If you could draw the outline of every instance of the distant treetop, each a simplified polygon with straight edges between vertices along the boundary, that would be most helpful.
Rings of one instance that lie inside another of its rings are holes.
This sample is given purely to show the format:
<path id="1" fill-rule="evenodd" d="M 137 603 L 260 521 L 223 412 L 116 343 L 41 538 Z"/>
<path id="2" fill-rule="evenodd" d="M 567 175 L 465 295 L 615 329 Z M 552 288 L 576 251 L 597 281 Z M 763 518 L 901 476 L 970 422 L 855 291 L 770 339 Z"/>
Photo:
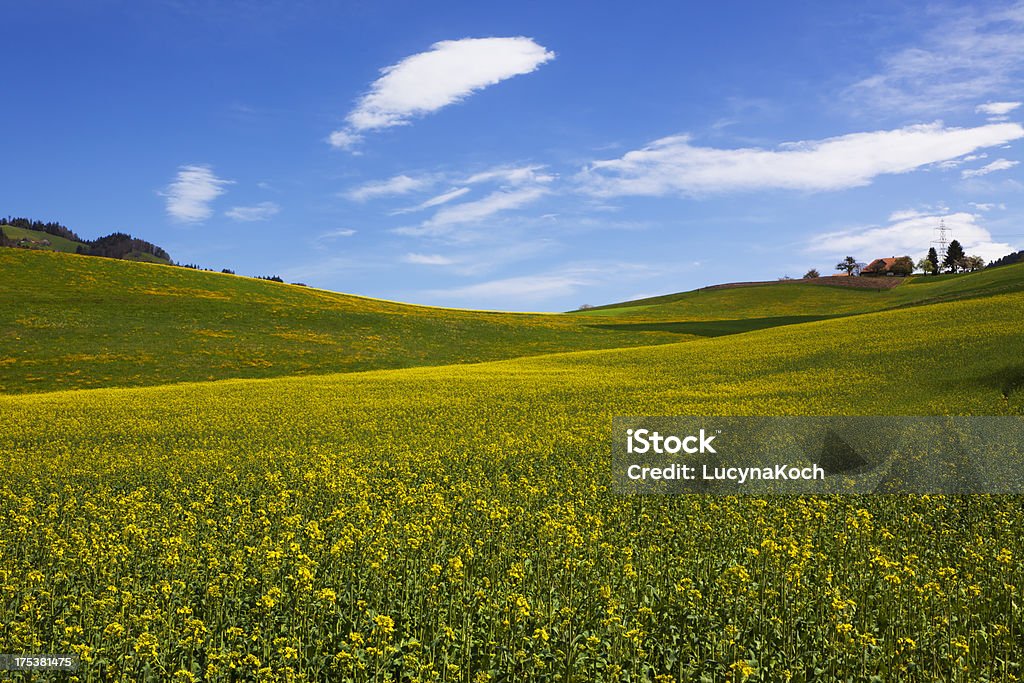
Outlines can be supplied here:
<path id="1" fill-rule="evenodd" d="M 988 264 L 987 268 L 1009 265 L 1017 263 L 1024 262 L 1024 249 L 1016 252 L 1006 255 Z"/>
<path id="2" fill-rule="evenodd" d="M 10 225 L 19 228 L 42 232 L 74 241 L 79 242 L 86 242 L 73 231 L 60 223 L 54 222 L 44 222 L 36 220 L 32 220 L 22 217 L 10 217 L 0 220 L 0 224 Z"/>
<path id="3" fill-rule="evenodd" d="M 145 253 L 172 263 L 170 255 L 162 248 L 149 242 L 122 232 L 116 232 L 91 240 L 84 239 L 68 227 L 56 222 L 44 222 L 21 217 L 8 217 L 0 221 L 0 223 L 23 229 L 45 233 L 81 243 L 76 253 L 87 255 L 122 259 L 132 253 Z"/>

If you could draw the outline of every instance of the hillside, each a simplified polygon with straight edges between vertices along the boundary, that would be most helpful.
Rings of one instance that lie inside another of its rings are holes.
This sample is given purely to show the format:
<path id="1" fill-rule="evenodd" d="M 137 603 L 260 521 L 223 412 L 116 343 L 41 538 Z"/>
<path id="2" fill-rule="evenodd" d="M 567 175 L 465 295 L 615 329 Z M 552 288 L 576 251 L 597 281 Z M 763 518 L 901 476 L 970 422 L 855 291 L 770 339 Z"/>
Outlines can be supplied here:
<path id="1" fill-rule="evenodd" d="M 116 232 L 91 240 L 81 238 L 72 230 L 58 223 L 53 222 L 45 223 L 24 218 L 14 218 L 0 219 L 0 246 L 67 253 L 73 253 L 136 261 L 167 264 L 173 262 L 165 250 L 149 242 L 122 232 Z"/>
<path id="2" fill-rule="evenodd" d="M 683 338 L 670 332 L 604 330 L 567 316 L 464 311 L 414 306 L 217 273 L 39 251 L 0 248 L 0 340 L 5 352 L 0 361 L 0 393 L 95 387 L 151 385 L 187 381 L 308 374 L 472 362 L 564 351 L 676 342 Z"/>
<path id="3" fill-rule="evenodd" d="M 1021 414 L 1024 294 L 1010 293 L 655 347 L 572 353 L 463 366 L 0 397 L 0 499 L 11 513 L 0 516 L 0 586 L 10 598 L 0 603 L 0 644 L 14 651 L 32 637 L 44 650 L 84 652 L 92 679 L 144 679 L 152 669 L 210 671 L 211 662 L 256 681 L 260 667 L 309 680 L 410 678 L 418 671 L 435 671 L 432 680 L 463 680 L 462 671 L 506 670 L 510 680 L 532 680 L 555 668 L 575 680 L 604 680 L 608 661 L 634 667 L 628 681 L 652 680 L 647 671 L 665 672 L 663 680 L 728 680 L 738 660 L 765 679 L 839 680 L 852 670 L 881 680 L 895 670 L 928 672 L 907 680 L 962 680 L 965 669 L 985 680 L 1009 680 L 1002 662 L 1019 662 L 1017 586 L 1024 585 L 1023 509 L 1014 497 L 844 496 L 808 497 L 620 496 L 610 491 L 607 455 L 611 418 L 617 415 Z"/>
<path id="4" fill-rule="evenodd" d="M 3 224 L 0 228 L 0 233 L 9 240 L 13 242 L 15 246 L 32 249 L 39 249 L 56 251 L 66 253 L 77 253 L 78 248 L 87 246 L 82 242 L 73 240 L 57 235 L 50 234 L 15 226 Z"/>
<path id="5" fill-rule="evenodd" d="M 1024 263 L 966 274 L 931 276 L 915 276 L 902 279 L 898 286 L 877 289 L 810 284 L 802 281 L 783 281 L 771 283 L 752 283 L 743 287 L 720 286 L 638 300 L 612 304 L 581 311 L 575 311 L 570 315 L 601 320 L 608 317 L 622 318 L 631 323 L 677 321 L 719 321 L 761 319 L 795 316 L 836 317 L 945 301 L 1024 291 Z"/>
<path id="6" fill-rule="evenodd" d="M 126 262 L 28 250 L 0 249 L 0 337 L 7 353 L 0 360 L 0 393 L 38 392 L 66 388 L 152 385 L 188 381 L 272 377 L 477 362 L 579 350 L 653 345 L 728 335 L 933 302 L 988 296 L 1024 290 L 1024 264 L 963 275 L 912 279 L 893 290 L 877 291 L 789 283 L 689 292 L 638 305 L 634 303 L 571 315 L 482 312 L 414 306 L 193 269 L 143 266 Z"/>

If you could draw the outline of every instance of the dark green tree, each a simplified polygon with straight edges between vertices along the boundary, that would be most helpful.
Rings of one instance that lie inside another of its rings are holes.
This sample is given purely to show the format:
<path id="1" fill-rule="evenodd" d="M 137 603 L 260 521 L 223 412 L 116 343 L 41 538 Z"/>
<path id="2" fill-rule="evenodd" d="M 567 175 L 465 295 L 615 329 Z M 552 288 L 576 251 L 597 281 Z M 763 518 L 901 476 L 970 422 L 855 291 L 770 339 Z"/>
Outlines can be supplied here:
<path id="1" fill-rule="evenodd" d="M 897 276 L 908 276 L 912 274 L 915 267 L 913 261 L 910 256 L 904 256 L 897 258 L 890 270 Z"/>
<path id="2" fill-rule="evenodd" d="M 996 267 L 1024 262 L 1024 249 L 1007 255 L 989 263 L 988 268 Z"/>
<path id="3" fill-rule="evenodd" d="M 838 263 L 835 268 L 838 271 L 845 271 L 848 275 L 852 276 L 859 273 L 860 265 L 853 256 L 847 256 L 844 260 Z"/>
<path id="4" fill-rule="evenodd" d="M 940 271 L 939 262 L 939 258 L 935 247 L 931 247 L 928 252 L 927 256 L 927 260 L 932 264 L 931 274 L 938 274 Z"/>
<path id="5" fill-rule="evenodd" d="M 953 273 L 956 273 L 961 264 L 962 259 L 965 257 L 965 253 L 961 245 L 958 240 L 954 240 L 949 243 L 943 264 Z"/>

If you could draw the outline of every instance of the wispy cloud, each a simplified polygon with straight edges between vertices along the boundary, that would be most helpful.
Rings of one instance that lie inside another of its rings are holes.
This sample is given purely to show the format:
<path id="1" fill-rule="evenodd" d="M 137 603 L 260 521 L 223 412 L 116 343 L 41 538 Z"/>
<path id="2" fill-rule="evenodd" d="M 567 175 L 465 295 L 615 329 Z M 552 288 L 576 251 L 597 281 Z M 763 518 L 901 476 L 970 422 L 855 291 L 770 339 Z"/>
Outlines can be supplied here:
<path id="1" fill-rule="evenodd" d="M 939 19 L 917 44 L 886 56 L 879 72 L 861 80 L 845 91 L 846 100 L 882 111 L 910 114 L 940 114 L 1018 89 L 1024 70 L 1024 4 L 1016 3 L 1008 7 L 986 10 L 964 7 L 935 14 Z"/>
<path id="2" fill-rule="evenodd" d="M 431 198 L 415 206 L 396 210 L 391 215 L 397 215 L 415 212 L 442 205 L 467 194 L 472 190 L 462 186 L 461 188 L 456 188 Z"/>
<path id="3" fill-rule="evenodd" d="M 421 265 L 442 266 L 449 266 L 458 262 L 454 259 L 438 254 L 430 254 L 408 253 L 402 257 L 402 261 L 406 263 Z"/>
<path id="4" fill-rule="evenodd" d="M 982 212 L 987 212 L 995 209 L 1006 210 L 1006 205 L 1002 203 L 985 203 L 969 202 L 969 205 Z"/>
<path id="5" fill-rule="evenodd" d="M 386 180 L 369 182 L 347 191 L 344 196 L 354 201 L 360 202 L 379 197 L 401 195 L 427 188 L 434 184 L 434 179 L 426 177 L 412 177 L 405 175 L 398 175 Z"/>
<path id="6" fill-rule="evenodd" d="M 994 241 L 990 232 L 978 224 L 979 216 L 968 212 L 932 214 L 908 212 L 894 214 L 888 226 L 871 226 L 823 233 L 813 237 L 806 245 L 807 252 L 829 254 L 837 259 L 850 254 L 863 261 L 883 257 L 909 255 L 916 260 L 926 253 L 936 235 L 935 230 L 942 220 L 951 231 L 952 238 L 959 240 L 968 254 L 981 256 L 987 260 L 993 260 L 1016 250 L 1011 245 Z"/>
<path id="7" fill-rule="evenodd" d="M 500 308 L 507 310 L 527 310 L 532 306 L 543 302 L 575 295 L 586 288 L 608 283 L 643 279 L 658 274 L 657 270 L 646 264 L 622 262 L 591 262 L 587 263 L 571 263 L 537 274 L 495 279 L 458 287 L 429 290 L 423 294 L 444 301 L 468 301 L 475 305 Z"/>
<path id="8" fill-rule="evenodd" d="M 331 133 L 327 139 L 332 146 L 337 148 L 351 151 L 355 147 L 363 140 L 363 136 L 350 130 L 338 130 Z"/>
<path id="9" fill-rule="evenodd" d="M 545 173 L 539 173 L 546 167 L 541 165 L 529 165 L 520 167 L 508 166 L 501 166 L 471 175 L 463 181 L 467 184 L 475 184 L 488 182 L 514 186 L 530 183 L 549 183 L 556 179 L 556 175 Z"/>
<path id="10" fill-rule="evenodd" d="M 983 176 L 997 171 L 1010 169 L 1019 164 L 1019 161 L 1000 158 L 986 165 L 976 169 L 964 169 L 961 173 L 962 178 L 970 178 Z"/>
<path id="11" fill-rule="evenodd" d="M 405 234 L 442 234 L 455 225 L 479 222 L 501 212 L 517 209 L 534 202 L 550 192 L 544 187 L 529 187 L 521 189 L 508 191 L 496 191 L 478 200 L 445 207 L 440 210 L 418 228 L 398 230 Z"/>
<path id="12" fill-rule="evenodd" d="M 970 154 L 959 158 L 943 161 L 936 164 L 937 167 L 941 169 L 950 169 L 955 168 L 969 162 L 980 160 L 988 157 L 988 153 L 980 153 L 978 154 Z"/>
<path id="13" fill-rule="evenodd" d="M 528 37 L 515 37 L 470 38 L 444 41 L 433 44 L 430 50 L 410 56 L 395 64 L 382 69 L 382 76 L 374 82 L 347 117 L 347 127 L 331 134 L 329 141 L 336 147 L 350 149 L 362 139 L 362 133 L 409 123 L 415 117 L 425 115 L 462 100 L 475 92 L 517 75 L 530 73 L 556 55 Z"/>
<path id="14" fill-rule="evenodd" d="M 976 112 L 985 114 L 992 117 L 1002 118 L 1022 105 L 1022 102 L 989 102 L 976 107 Z"/>
<path id="15" fill-rule="evenodd" d="M 268 220 L 280 212 L 280 207 L 275 202 L 262 202 L 254 206 L 244 207 L 242 206 L 234 207 L 224 213 L 226 216 L 236 221 L 245 222 L 264 221 Z"/>
<path id="16" fill-rule="evenodd" d="M 513 300 L 517 302 L 538 302 L 571 295 L 578 291 L 581 287 L 592 284 L 592 280 L 581 274 L 543 274 L 499 279 L 454 288 L 430 290 L 427 295 L 460 300 Z"/>
<path id="17" fill-rule="evenodd" d="M 850 134 L 821 140 L 786 143 L 775 149 L 752 148 L 726 149 L 694 146 L 689 135 L 678 135 L 660 139 L 641 149 L 629 152 L 619 159 L 594 162 L 578 177 L 587 191 L 599 196 L 636 195 L 692 195 L 766 189 L 787 189 L 811 191 L 837 190 L 866 185 L 879 175 L 905 173 L 929 164 L 959 157 L 981 148 L 999 145 L 1024 137 L 1024 127 L 1014 123 L 991 124 L 973 128 L 947 128 L 938 122 L 889 130 Z"/>
<path id="18" fill-rule="evenodd" d="M 166 201 L 166 210 L 169 216 L 181 222 L 201 222 L 212 216 L 213 211 L 210 205 L 216 198 L 226 192 L 224 186 L 234 183 L 232 181 L 218 178 L 208 165 L 185 165 L 180 167 L 175 178 L 162 194 Z"/>
<path id="19" fill-rule="evenodd" d="M 325 241 L 340 238 L 350 237 L 356 234 L 357 230 L 349 228 L 343 228 L 323 233 L 317 236 L 317 240 Z"/>

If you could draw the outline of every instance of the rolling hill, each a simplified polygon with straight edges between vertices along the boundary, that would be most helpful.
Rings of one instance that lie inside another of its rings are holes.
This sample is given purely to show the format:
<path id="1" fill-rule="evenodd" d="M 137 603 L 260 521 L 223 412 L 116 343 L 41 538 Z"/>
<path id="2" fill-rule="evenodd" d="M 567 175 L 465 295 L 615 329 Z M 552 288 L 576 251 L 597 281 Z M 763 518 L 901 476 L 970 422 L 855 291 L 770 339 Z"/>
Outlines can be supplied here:
<path id="1" fill-rule="evenodd" d="M 0 222 L 0 246 L 10 246 L 26 249 L 106 257 L 133 261 L 164 264 L 172 264 L 169 255 L 162 249 L 146 241 L 121 232 L 117 232 L 91 240 L 85 240 L 69 229 L 56 223 L 45 224 L 41 222 L 22 219 L 7 218 L 19 225 L 14 225 Z"/>
<path id="2" fill-rule="evenodd" d="M 1024 264 L 963 275 L 911 279 L 896 288 L 878 291 L 784 282 L 757 286 L 694 291 L 571 314 L 519 314 L 435 308 L 402 304 L 217 273 L 39 251 L 0 249 L 0 335 L 6 354 L 0 361 L 0 393 L 14 393 L 111 386 L 138 386 L 190 381 L 304 375 L 486 361 L 570 351 L 665 344 L 941 302 L 995 296 L 1024 290 Z"/>
<path id="3" fill-rule="evenodd" d="M 903 676 L 907 680 L 1011 680 L 1021 669 L 1019 586 L 1024 585 L 1024 515 L 1018 498 L 1003 496 L 618 496 L 609 485 L 608 448 L 611 419 L 619 415 L 1024 415 L 1024 295 L 1011 284 L 967 277 L 904 287 L 918 305 L 658 346 L 570 352 L 465 365 L 0 396 L 0 624 L 0 646 L 79 653 L 87 680 L 214 678 L 229 671 L 234 679 L 466 680 L 473 671 L 511 680 L 615 680 L 735 680 L 739 668 L 764 680 L 845 680 L 853 670 L 864 680 Z M 491 317 L 346 297 L 276 285 L 169 269 L 162 287 L 199 304 L 191 331 L 219 323 L 250 334 L 199 295 L 233 306 L 253 297 L 252 315 L 273 311 L 290 326 L 334 315 L 367 326 L 358 333 L 386 335 L 388 314 L 414 319 L 417 332 L 437 346 L 457 324 L 476 334 L 511 335 L 501 352 L 520 355 L 538 350 L 537 336 L 584 329 L 540 326 L 531 316 Z M 109 285 L 130 283 L 117 270 L 80 272 L 91 303 L 110 316 L 134 300 Z M 169 350 L 160 339 L 141 334 L 151 374 Z M 159 306 L 141 281 L 134 305 Z M 63 300 L 34 299 L 37 316 Z M 264 332 L 267 348 L 289 341 Z M 773 314 L 793 303 L 782 296 Z M 735 300 L 720 308 L 734 316 Z"/>
<path id="4" fill-rule="evenodd" d="M 65 253 L 77 253 L 78 247 L 87 247 L 84 243 L 62 237 L 20 227 L 3 224 L 0 228 L 0 233 L 9 240 L 13 241 L 17 245 L 32 249 L 50 250 Z"/>
<path id="5" fill-rule="evenodd" d="M 680 335 L 661 331 L 620 331 L 598 328 L 568 316 L 467 311 L 415 306 L 212 272 L 32 250 L 0 249 L 0 338 L 5 354 L 0 360 L 0 393 L 93 387 L 151 385 L 187 381 L 308 374 L 472 362 L 563 351 L 676 342 Z"/>
<path id="6" fill-rule="evenodd" d="M 820 278 L 813 284 L 798 280 L 718 286 L 638 300 L 609 304 L 571 313 L 580 316 L 592 317 L 619 316 L 656 319 L 677 318 L 717 320 L 746 317 L 760 317 L 790 315 L 842 315 L 867 312 L 935 302 L 1012 292 L 1024 291 L 1024 270 L 1015 264 L 1012 268 L 987 269 L 973 273 L 947 274 L 936 276 L 914 276 L 902 279 L 896 287 L 864 288 L 829 285 L 830 278 Z"/>

